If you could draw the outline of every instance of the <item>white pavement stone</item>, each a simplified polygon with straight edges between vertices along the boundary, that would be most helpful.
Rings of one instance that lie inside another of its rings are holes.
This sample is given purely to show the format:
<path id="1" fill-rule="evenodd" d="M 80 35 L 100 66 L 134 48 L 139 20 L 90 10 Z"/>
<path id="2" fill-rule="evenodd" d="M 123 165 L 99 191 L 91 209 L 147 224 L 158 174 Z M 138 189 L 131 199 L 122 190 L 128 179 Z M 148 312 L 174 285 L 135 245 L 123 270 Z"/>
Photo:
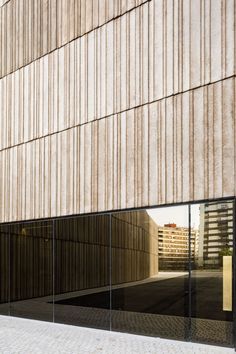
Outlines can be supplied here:
<path id="1" fill-rule="evenodd" d="M 0 316 L 0 354 L 98 354 L 163 354 L 183 354 L 206 354 L 210 353 L 215 354 L 234 353 L 233 349 L 170 340 L 126 334 L 73 326 L 64 325 L 10 317 Z"/>

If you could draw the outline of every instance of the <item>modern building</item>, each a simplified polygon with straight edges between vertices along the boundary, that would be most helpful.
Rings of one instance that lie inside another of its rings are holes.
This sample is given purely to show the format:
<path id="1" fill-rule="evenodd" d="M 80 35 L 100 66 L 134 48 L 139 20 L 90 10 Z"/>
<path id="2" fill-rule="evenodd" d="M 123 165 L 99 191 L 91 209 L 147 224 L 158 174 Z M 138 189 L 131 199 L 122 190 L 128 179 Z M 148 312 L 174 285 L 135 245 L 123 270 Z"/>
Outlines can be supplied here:
<path id="1" fill-rule="evenodd" d="M 232 203 L 234 216 L 236 183 L 235 115 L 236 23 L 235 0 L 0 0 L 0 283 L 0 314 L 170 338 L 232 346 L 236 343 L 235 285 L 232 281 L 235 267 L 234 254 L 220 253 L 221 261 L 212 268 L 203 264 L 192 268 L 191 246 L 185 256 L 190 260 L 184 272 L 174 268 L 167 273 L 159 270 L 157 226 L 167 224 L 170 220 L 177 225 L 189 229 L 188 244 L 191 245 L 191 229 L 201 233 L 203 223 L 198 229 L 199 207 L 207 211 L 211 204 Z M 154 223 L 148 218 L 147 210 L 156 208 L 157 217 Z M 226 246 L 225 236 L 219 237 L 216 252 Z M 199 252 L 209 252 L 206 241 L 199 245 Z M 222 224 L 217 221 L 215 226 L 220 230 Z M 166 217 L 163 223 L 159 222 L 165 213 Z"/>
<path id="2" fill-rule="evenodd" d="M 158 251 L 159 259 L 159 270 L 168 270 L 178 269 L 187 270 L 189 266 L 189 246 L 191 250 L 191 260 L 194 264 L 196 258 L 198 257 L 198 232 L 194 230 L 191 230 L 191 234 L 190 243 L 189 242 L 189 229 L 185 227 L 179 227 L 174 223 L 170 223 L 158 228 L 158 241 L 159 253 Z"/>
<path id="3" fill-rule="evenodd" d="M 213 202 L 206 203 L 200 206 L 200 218 L 202 225 L 200 225 L 200 229 L 199 242 L 201 242 L 201 248 L 202 252 L 199 255 L 199 259 L 203 262 L 205 267 L 209 266 L 210 268 L 216 264 L 216 268 L 221 262 L 221 258 L 222 254 L 228 255 L 232 254 L 233 248 L 233 201 L 222 201 L 221 203 Z"/>

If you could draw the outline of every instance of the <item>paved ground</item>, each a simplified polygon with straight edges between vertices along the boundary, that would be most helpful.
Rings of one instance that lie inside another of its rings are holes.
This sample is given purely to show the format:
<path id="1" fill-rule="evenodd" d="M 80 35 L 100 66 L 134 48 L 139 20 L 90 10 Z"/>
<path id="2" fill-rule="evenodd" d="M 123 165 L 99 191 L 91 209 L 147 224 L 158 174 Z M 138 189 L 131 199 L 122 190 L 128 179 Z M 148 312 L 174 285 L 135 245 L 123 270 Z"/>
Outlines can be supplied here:
<path id="1" fill-rule="evenodd" d="M 107 331 L 55 324 L 9 317 L 0 316 L 0 354 L 98 354 L 134 354 L 195 354 L 219 354 L 234 353 L 233 349 L 189 343 L 139 336 L 111 332 Z"/>
<path id="2" fill-rule="evenodd" d="M 77 296 L 73 295 L 55 302 L 55 322 L 104 329 L 109 329 L 109 320 L 111 320 L 111 327 L 113 330 L 142 335 L 151 335 L 155 337 L 168 338 L 174 340 L 184 340 L 191 337 L 193 341 L 203 343 L 225 345 L 229 346 L 232 345 L 232 312 L 223 312 L 222 307 L 222 276 L 220 272 L 202 272 L 194 272 L 192 276 L 192 319 L 190 324 L 188 317 L 189 311 L 188 275 L 179 273 L 176 276 L 159 278 L 159 279 L 119 288 L 112 291 L 112 311 L 109 319 L 109 291 L 104 291 Z"/>
<path id="3" fill-rule="evenodd" d="M 107 296 L 104 296 L 109 288 L 90 289 L 64 294 L 56 295 L 54 307 L 52 301 L 52 296 L 24 300 L 11 303 L 0 305 L 0 315 L 10 314 L 12 316 L 78 326 L 107 330 L 111 329 L 118 332 L 125 332 L 133 334 L 148 335 L 175 340 L 185 340 L 191 336 L 192 340 L 201 343 L 216 344 L 228 346 L 232 346 L 232 322 L 222 315 L 222 296 L 218 294 L 222 288 L 222 278 L 219 283 L 219 276 L 216 271 L 209 279 L 208 271 L 197 275 L 197 280 L 193 279 L 193 284 L 197 292 L 198 301 L 192 301 L 192 307 L 196 309 L 199 318 L 192 318 L 191 324 L 183 311 L 188 300 L 188 293 L 185 297 L 184 287 L 186 274 L 182 273 L 161 273 L 156 277 L 142 281 L 114 286 L 114 293 L 118 293 L 115 300 L 113 297 L 113 311 L 109 311 L 105 306 L 101 306 Z M 148 313 L 147 306 L 151 307 L 152 313 Z M 109 303 L 109 298 L 105 303 Z"/>
<path id="4" fill-rule="evenodd" d="M 132 284 L 128 287 L 117 288 L 112 291 L 112 310 L 118 310 L 174 316 L 180 316 L 187 317 L 189 313 L 188 273 L 183 275 L 170 278 L 168 277 L 136 285 Z M 228 321 L 232 321 L 232 314 L 222 310 L 223 287 L 222 272 L 193 272 L 192 279 L 192 294 L 191 298 L 192 310 L 192 317 L 215 320 Z M 110 295 L 109 291 L 101 291 L 103 292 L 89 294 L 82 296 L 67 298 L 62 300 L 56 301 L 56 304 L 60 304 L 76 306 L 80 306 L 110 309 Z"/>

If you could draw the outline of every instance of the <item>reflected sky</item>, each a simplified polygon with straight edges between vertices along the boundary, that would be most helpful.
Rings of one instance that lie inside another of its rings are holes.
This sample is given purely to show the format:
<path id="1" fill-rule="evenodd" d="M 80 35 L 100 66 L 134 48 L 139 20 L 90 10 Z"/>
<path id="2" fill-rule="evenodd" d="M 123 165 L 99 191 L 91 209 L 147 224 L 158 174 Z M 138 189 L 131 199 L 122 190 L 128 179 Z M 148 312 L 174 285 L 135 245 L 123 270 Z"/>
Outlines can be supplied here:
<path id="1" fill-rule="evenodd" d="M 162 226 L 165 224 L 170 223 L 174 223 L 178 225 L 176 226 L 188 227 L 188 206 L 183 206 L 167 207 L 152 209 L 147 209 L 147 212 L 158 225 Z M 191 213 L 192 227 L 196 229 L 197 228 L 199 227 L 200 219 L 200 213 L 199 209 L 200 205 L 196 204 L 191 206 Z"/>

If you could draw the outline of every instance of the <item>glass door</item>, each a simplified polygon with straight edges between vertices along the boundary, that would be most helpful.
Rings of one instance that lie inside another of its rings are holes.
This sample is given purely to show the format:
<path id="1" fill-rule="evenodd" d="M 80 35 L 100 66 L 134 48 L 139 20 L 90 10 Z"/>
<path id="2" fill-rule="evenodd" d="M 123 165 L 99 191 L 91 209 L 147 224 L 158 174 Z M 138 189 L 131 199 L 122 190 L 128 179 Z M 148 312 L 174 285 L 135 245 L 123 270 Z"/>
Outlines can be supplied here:
<path id="1" fill-rule="evenodd" d="M 192 252 L 191 267 L 191 297 L 190 301 L 191 315 L 191 340 L 194 341 L 226 346 L 233 346 L 233 268 L 233 239 L 234 202 L 231 200 L 227 201 L 217 201 L 201 204 L 191 206 L 191 232 L 198 235 L 193 243 L 191 236 L 191 248 Z M 193 249 L 195 249 L 195 254 L 193 257 Z"/>

